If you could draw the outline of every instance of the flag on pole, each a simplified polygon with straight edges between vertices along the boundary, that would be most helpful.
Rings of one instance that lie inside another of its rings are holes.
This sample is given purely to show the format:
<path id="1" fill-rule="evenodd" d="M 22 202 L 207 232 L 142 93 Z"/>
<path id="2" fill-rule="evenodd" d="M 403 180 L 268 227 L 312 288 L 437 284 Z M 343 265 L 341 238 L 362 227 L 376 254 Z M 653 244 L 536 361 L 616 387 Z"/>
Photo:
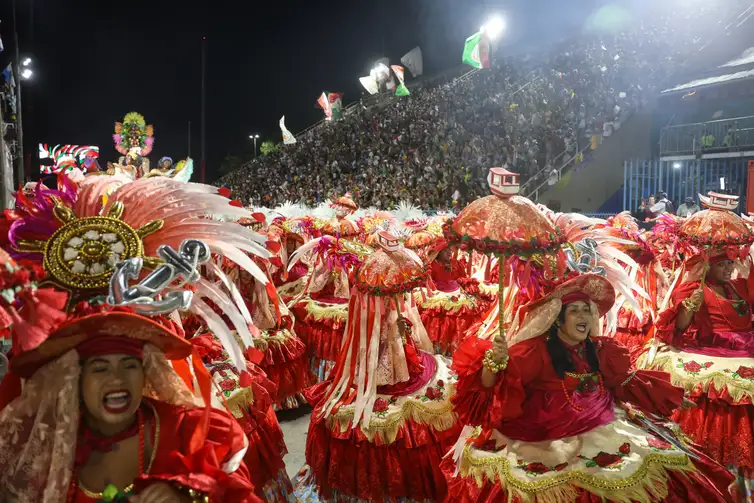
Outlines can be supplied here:
<path id="1" fill-rule="evenodd" d="M 342 93 L 332 93 L 324 91 L 316 103 L 325 112 L 326 120 L 340 120 L 342 113 Z"/>
<path id="2" fill-rule="evenodd" d="M 2 75 L 4 78 L 6 82 L 11 88 L 15 87 L 15 82 L 13 76 L 13 72 L 12 65 L 13 64 L 9 63 L 6 68 L 2 71 Z"/>
<path id="3" fill-rule="evenodd" d="M 396 65 L 392 65 L 391 67 L 395 75 L 398 80 L 399 84 L 396 89 L 395 94 L 397 96 L 407 96 L 410 94 L 409 91 L 404 84 L 404 70 L 402 66 Z"/>
<path id="4" fill-rule="evenodd" d="M 342 117 L 342 112 L 343 108 L 342 103 L 342 99 L 343 93 L 328 93 L 328 99 L 330 103 L 330 107 L 332 111 L 332 120 L 340 120 Z"/>
<path id="5" fill-rule="evenodd" d="M 488 38 L 484 32 L 480 31 L 471 36 L 466 39 L 463 52 L 462 62 L 476 68 L 490 68 L 489 49 L 489 42 Z"/>
<path id="6" fill-rule="evenodd" d="M 285 117 L 283 115 L 279 121 L 279 125 L 282 132 L 283 142 L 285 145 L 296 144 L 296 139 L 290 132 L 286 127 L 284 121 Z"/>
<path id="7" fill-rule="evenodd" d="M 326 119 L 330 119 L 332 115 L 332 111 L 328 97 L 328 92 L 323 92 L 317 101 L 317 105 L 322 108 L 325 114 Z"/>
<path id="8" fill-rule="evenodd" d="M 371 95 L 377 94 L 378 90 L 378 86 L 377 81 L 374 75 L 374 71 L 370 76 L 360 77 L 359 79 L 362 85 L 367 91 Z"/>
<path id="9" fill-rule="evenodd" d="M 409 70 L 413 77 L 417 77 L 423 74 L 423 59 L 421 49 L 417 46 L 402 57 L 401 61 L 405 66 Z"/>

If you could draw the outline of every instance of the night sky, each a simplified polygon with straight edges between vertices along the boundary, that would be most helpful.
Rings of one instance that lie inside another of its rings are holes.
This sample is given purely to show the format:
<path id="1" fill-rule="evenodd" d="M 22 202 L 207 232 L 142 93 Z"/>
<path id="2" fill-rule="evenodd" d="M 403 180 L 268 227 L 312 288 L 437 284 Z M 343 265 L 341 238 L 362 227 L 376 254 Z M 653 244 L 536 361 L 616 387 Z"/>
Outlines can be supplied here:
<path id="1" fill-rule="evenodd" d="M 155 148 L 150 157 L 153 163 L 164 154 L 179 160 L 188 154 L 188 124 L 191 120 L 191 157 L 200 159 L 201 37 L 207 37 L 207 175 L 209 180 L 226 154 L 250 154 L 253 149 L 249 134 L 258 133 L 265 139 L 280 141 L 279 118 L 285 113 L 288 128 L 295 133 L 323 117 L 314 104 L 322 90 L 345 92 L 346 104 L 362 95 L 358 77 L 366 75 L 376 60 L 385 55 L 394 63 L 417 44 L 423 49 L 425 75 L 459 65 L 464 37 L 474 33 L 490 14 L 501 13 L 507 20 L 506 39 L 497 50 L 525 53 L 544 43 L 554 42 L 578 30 L 586 16 L 601 0 L 514 0 L 502 1 L 458 0 L 414 0 L 273 2 L 138 0 L 126 2 L 67 0 L 16 0 L 21 52 L 33 58 L 34 79 L 25 86 L 23 95 L 25 143 L 32 153 L 32 170 L 36 172 L 36 143 L 100 145 L 102 161 L 118 159 L 112 144 L 113 123 L 130 111 L 140 112 L 155 129 Z M 4 66 L 14 51 L 9 0 L 2 2 L 0 31 L 6 48 L 0 59 Z"/>

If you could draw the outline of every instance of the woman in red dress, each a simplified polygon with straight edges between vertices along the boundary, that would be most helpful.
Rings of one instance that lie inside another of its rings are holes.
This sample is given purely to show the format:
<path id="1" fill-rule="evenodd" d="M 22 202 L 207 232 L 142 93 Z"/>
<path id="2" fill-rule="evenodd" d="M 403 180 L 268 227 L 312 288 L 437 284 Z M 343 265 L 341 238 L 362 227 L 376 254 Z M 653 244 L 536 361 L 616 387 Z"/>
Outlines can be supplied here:
<path id="1" fill-rule="evenodd" d="M 751 273 L 751 247 L 754 237 L 749 223 L 732 211 L 738 206 L 738 196 L 711 192 L 699 198 L 705 209 L 683 220 L 669 223 L 665 234 L 675 233 L 677 249 L 685 255 L 686 260 L 680 267 L 675 282 L 656 323 L 657 339 L 647 355 L 645 366 L 669 372 L 674 383 L 686 389 L 697 406 L 692 410 L 678 411 L 674 417 L 686 434 L 703 447 L 712 457 L 735 473 L 748 502 L 754 502 L 754 338 L 752 324 L 752 304 L 754 300 L 754 277 Z M 745 271 L 747 263 L 749 271 L 747 278 Z M 734 274 L 738 268 L 743 274 Z"/>
<path id="2" fill-rule="evenodd" d="M 550 294 L 523 309 L 527 313 L 509 348 L 504 336 L 498 336 L 493 343 L 471 338 L 466 340 L 456 354 L 453 368 L 459 373 L 453 408 L 467 426 L 453 453 L 443 461 L 442 468 L 448 482 L 448 502 L 540 501 L 599 502 L 605 501 L 724 502 L 734 501 L 727 491 L 733 479 L 725 469 L 676 438 L 663 426 L 655 426 L 636 409 L 666 417 L 683 402 L 683 390 L 672 386 L 666 373 L 634 370 L 627 350 L 610 338 L 594 337 L 599 317 L 611 309 L 616 297 L 612 286 L 604 277 L 588 273 L 561 284 Z M 637 426 L 632 419 L 639 420 L 654 432 Z"/>
<path id="3" fill-rule="evenodd" d="M 748 494 L 748 501 L 754 501 L 752 490 L 754 485 L 754 347 L 751 307 L 754 302 L 754 275 L 749 274 L 748 278 L 733 278 L 736 263 L 725 254 L 710 258 L 707 273 L 704 262 L 698 256 L 685 265 L 689 273 L 685 281 L 673 290 L 668 307 L 661 314 L 656 327 L 658 338 L 666 344 L 647 365 L 670 372 L 675 383 L 686 388 L 697 405 L 694 409 L 678 411 L 674 417 L 686 433 L 717 461 L 734 470 L 739 476 L 741 484 Z M 700 279 L 703 273 L 705 280 L 703 285 Z"/>
<path id="4" fill-rule="evenodd" d="M 38 346 L 31 347 L 16 339 L 10 372 L 2 381 L 0 425 L 0 501 L 79 502 L 122 501 L 130 497 L 141 503 L 206 501 L 259 502 L 242 459 L 248 443 L 242 429 L 228 413 L 203 406 L 168 361 L 184 361 L 192 356 L 192 345 L 184 339 L 178 326 L 166 319 L 145 317 L 128 308 L 82 304 Z"/>
<path id="5" fill-rule="evenodd" d="M 39 288 L 21 290 L 17 315 L 0 321 L 14 328 L 11 372 L 3 378 L 0 405 L 0 501 L 110 501 L 135 494 L 139 501 L 259 501 L 243 462 L 249 439 L 229 413 L 211 408 L 211 378 L 178 324 L 156 316 L 163 313 L 177 319 L 177 309 L 187 309 L 208 323 L 227 350 L 243 379 L 249 379 L 242 349 L 223 320 L 212 311 L 207 302 L 222 307 L 244 341 L 252 337 L 231 297 L 198 274 L 197 266 L 216 255 L 242 259 L 242 250 L 255 250 L 265 256 L 264 238 L 233 223 L 209 219 L 214 214 L 245 216 L 247 211 L 231 206 L 216 188 L 163 178 L 139 180 L 126 184 L 112 177 L 89 177 L 78 183 L 61 174 L 56 191 L 38 187 L 31 201 L 19 195 L 9 231 L 10 249 L 25 263 L 46 274 L 45 281 L 64 292 L 65 315 L 53 311 Z M 141 278 L 139 285 L 129 285 L 129 279 Z M 146 199 L 159 202 L 153 205 L 139 204 Z"/>
<path id="6" fill-rule="evenodd" d="M 355 289 L 348 305 L 348 322 L 336 364 L 328 380 L 307 390 L 307 398 L 314 408 L 307 436 L 306 464 L 295 481 L 296 495 L 300 501 L 337 501 L 343 503 L 360 503 L 367 500 L 394 503 L 441 501 L 446 487 L 438 464 L 461 431 L 450 404 L 454 378 L 446 358 L 428 353 L 431 347 L 412 297 L 412 291 L 425 285 L 426 273 L 419 256 L 399 246 L 397 237 L 380 232 L 378 250 L 371 254 L 357 270 L 353 278 Z"/>

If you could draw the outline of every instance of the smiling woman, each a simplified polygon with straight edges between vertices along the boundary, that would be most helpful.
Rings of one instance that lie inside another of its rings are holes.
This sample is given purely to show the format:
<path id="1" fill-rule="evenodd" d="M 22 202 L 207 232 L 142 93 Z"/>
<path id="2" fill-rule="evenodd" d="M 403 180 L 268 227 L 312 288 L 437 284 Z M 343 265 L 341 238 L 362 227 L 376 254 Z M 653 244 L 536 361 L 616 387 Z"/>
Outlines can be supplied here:
<path id="1" fill-rule="evenodd" d="M 0 412 L 2 486 L 20 495 L 36 496 L 53 489 L 60 495 L 39 501 L 90 503 L 104 501 L 118 501 L 137 495 L 138 501 L 190 502 L 209 501 L 256 502 L 248 471 L 241 460 L 246 449 L 246 440 L 242 429 L 227 412 L 203 407 L 168 361 L 185 359 L 191 355 L 191 344 L 183 339 L 179 328 L 169 320 L 142 316 L 129 309 L 106 306 L 79 305 L 67 322 L 36 348 L 16 354 L 10 363 L 13 374 L 26 380 L 22 393 Z M 40 454 L 32 460 L 19 460 L 19 449 Z M 40 424 L 56 434 L 45 438 L 35 436 Z M 2 401 L 6 404 L 9 400 L 6 377 L 3 383 Z M 14 437 L 5 436 L 12 429 Z"/>
<path id="2" fill-rule="evenodd" d="M 67 300 L 34 285 L 11 303 L 11 315 L 14 343 L 10 369 L 0 386 L 0 502 L 39 501 L 49 503 L 94 503 L 126 500 L 147 503 L 227 502 L 252 503 L 259 502 L 243 458 L 249 444 L 242 428 L 226 411 L 204 406 L 204 393 L 194 394 L 192 376 L 196 376 L 197 392 L 209 387 L 209 377 L 199 359 L 192 372 L 186 362 L 192 358 L 192 346 L 177 323 L 168 318 L 153 314 L 159 301 L 151 298 L 146 307 L 152 316 L 144 316 L 132 307 L 119 305 L 112 286 L 108 300 L 114 304 L 81 302 L 64 314 L 58 310 Z M 0 267 L 15 271 L 20 277 L 28 273 L 0 253 Z M 112 284 L 121 284 L 122 270 L 118 265 Z M 175 369 L 185 368 L 187 375 L 180 375 Z"/>
<path id="3" fill-rule="evenodd" d="M 482 428 L 466 428 L 452 455 L 444 457 L 441 468 L 448 482 L 448 502 L 547 501 L 643 501 L 725 503 L 733 500 L 727 493 L 732 478 L 723 467 L 646 421 L 640 422 L 636 407 L 648 413 L 667 416 L 682 403 L 683 390 L 673 386 L 667 373 L 634 370 L 627 349 L 609 338 L 596 336 L 597 320 L 613 307 L 616 295 L 609 280 L 594 274 L 585 274 L 560 284 L 544 297 L 523 307 L 524 317 L 518 330 L 512 336 L 510 350 L 503 336 L 491 342 L 470 338 L 464 341 L 454 356 L 453 369 L 458 372 L 457 392 L 452 402 L 461 422 Z"/>

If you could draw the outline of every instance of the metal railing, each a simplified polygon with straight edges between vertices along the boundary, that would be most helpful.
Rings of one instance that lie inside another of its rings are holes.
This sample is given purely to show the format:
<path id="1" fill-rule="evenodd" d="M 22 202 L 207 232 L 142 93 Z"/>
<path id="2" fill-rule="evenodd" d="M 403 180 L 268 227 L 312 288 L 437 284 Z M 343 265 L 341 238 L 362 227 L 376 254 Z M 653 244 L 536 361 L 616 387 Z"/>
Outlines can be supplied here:
<path id="1" fill-rule="evenodd" d="M 535 201 L 539 194 L 539 190 L 548 182 L 553 169 L 553 167 L 545 166 L 528 179 L 521 187 L 520 193 L 531 200 Z M 558 170 L 558 177 L 560 180 L 563 169 L 567 167 L 578 155 L 584 152 L 591 147 L 591 141 L 589 144 L 572 157 L 567 160 Z M 629 119 L 634 112 L 630 110 L 623 111 L 618 119 L 622 125 Z M 553 160 L 552 165 L 556 165 L 557 161 L 567 153 L 564 151 Z M 601 131 L 597 135 L 602 136 Z"/>
<path id="2" fill-rule="evenodd" d="M 664 127 L 661 132 L 660 152 L 661 156 L 698 155 L 708 153 L 712 154 L 754 149 L 754 116 L 736 118 Z"/>
<path id="3" fill-rule="evenodd" d="M 563 171 L 578 164 L 583 157 L 584 152 L 590 149 L 592 145 L 588 145 L 563 163 L 557 170 L 558 178 L 558 183 L 562 178 Z M 535 202 L 537 202 L 540 192 L 545 186 L 550 186 L 549 183 L 553 168 L 550 168 L 549 173 L 544 173 L 544 179 L 535 187 L 527 192 L 522 191 L 521 194 Z M 544 172 L 543 168 L 538 174 Z"/>
<path id="4" fill-rule="evenodd" d="M 669 199 L 675 203 L 677 208 L 686 197 L 692 197 L 699 205 L 698 194 L 705 194 L 709 191 L 724 192 L 740 196 L 740 207 L 745 208 L 747 171 L 747 159 L 736 158 L 732 159 L 698 159 L 683 161 L 640 160 L 633 159 L 624 161 L 623 210 L 637 211 L 643 200 L 662 191 L 667 193 Z"/>

